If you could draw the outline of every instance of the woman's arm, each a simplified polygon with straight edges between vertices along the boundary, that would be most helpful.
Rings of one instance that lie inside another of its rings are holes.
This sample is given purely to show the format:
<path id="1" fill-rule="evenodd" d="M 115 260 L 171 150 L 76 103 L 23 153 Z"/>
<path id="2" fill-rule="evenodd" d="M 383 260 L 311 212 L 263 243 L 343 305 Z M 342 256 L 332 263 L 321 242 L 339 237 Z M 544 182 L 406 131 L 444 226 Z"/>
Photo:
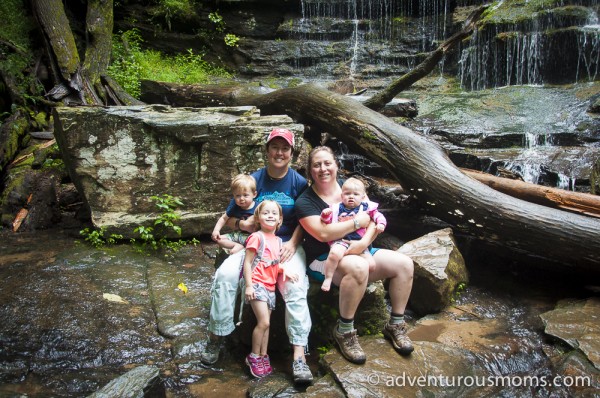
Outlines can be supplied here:
<path id="1" fill-rule="evenodd" d="M 366 229 L 365 233 L 360 240 L 356 240 L 350 241 L 349 246 L 344 254 L 359 254 L 363 253 L 366 248 L 374 241 L 378 234 L 377 227 L 374 222 L 370 222 Z"/>
<path id="2" fill-rule="evenodd" d="M 303 217 L 299 221 L 304 230 L 320 242 L 328 242 L 334 240 L 341 239 L 348 234 L 362 227 L 367 227 L 370 222 L 370 216 L 364 212 L 360 212 L 354 219 L 328 224 L 323 223 L 319 215 Z"/>

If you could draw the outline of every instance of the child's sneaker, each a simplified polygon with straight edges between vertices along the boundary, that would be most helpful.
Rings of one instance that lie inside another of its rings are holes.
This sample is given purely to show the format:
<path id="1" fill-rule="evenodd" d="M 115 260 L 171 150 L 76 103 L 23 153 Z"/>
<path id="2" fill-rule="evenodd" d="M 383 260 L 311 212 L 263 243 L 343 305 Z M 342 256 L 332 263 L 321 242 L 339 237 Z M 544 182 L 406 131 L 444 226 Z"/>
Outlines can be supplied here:
<path id="1" fill-rule="evenodd" d="M 268 355 L 266 355 L 262 357 L 264 372 L 264 376 L 266 376 L 272 374 L 273 370 L 270 363 L 270 359 Z"/>
<path id="2" fill-rule="evenodd" d="M 249 367 L 251 374 L 255 377 L 260 378 L 264 376 L 265 376 L 263 361 L 263 357 L 254 357 L 250 354 L 246 357 L 245 361 L 246 363 Z"/>

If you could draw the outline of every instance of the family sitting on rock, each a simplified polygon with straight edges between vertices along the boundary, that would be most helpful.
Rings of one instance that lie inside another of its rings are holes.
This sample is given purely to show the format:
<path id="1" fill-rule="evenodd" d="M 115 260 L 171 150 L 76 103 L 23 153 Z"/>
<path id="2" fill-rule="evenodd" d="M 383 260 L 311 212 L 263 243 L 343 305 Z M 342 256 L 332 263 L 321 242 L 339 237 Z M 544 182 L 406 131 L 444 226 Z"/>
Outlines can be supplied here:
<path id="1" fill-rule="evenodd" d="M 266 142 L 267 166 L 252 174 L 255 185 L 232 186 L 233 200 L 215 227 L 212 237 L 221 246 L 231 249 L 230 255 L 216 271 L 213 284 L 209 324 L 209 339 L 201 356 L 202 364 L 211 365 L 217 363 L 222 338 L 235 330 L 234 311 L 240 279 L 246 283 L 245 298 L 250 302 L 259 322 L 253 332 L 251 353 L 245 358 L 253 376 L 263 377 L 272 371 L 267 351 L 269 316 L 274 304 L 274 292 L 276 286 L 285 302 L 287 335 L 293 348 L 292 374 L 296 384 L 312 383 L 313 376 L 304 356 L 311 325 L 307 296 L 309 277 L 325 282 L 321 289 L 328 290 L 331 283 L 339 288 L 339 318 L 331 333 L 343 356 L 352 363 L 365 364 L 366 356 L 359 343 L 354 323 L 355 314 L 369 282 L 387 279 L 391 310 L 390 317 L 382 332 L 400 354 L 407 355 L 413 351 L 412 343 L 406 334 L 407 326 L 403 316 L 412 287 L 413 263 L 409 257 L 396 251 L 371 248 L 372 241 L 385 226 L 385 219 L 376 210 L 376 205 L 367 201 L 362 182 L 353 178 L 342 187 L 338 180 L 338 164 L 332 150 L 324 146 L 315 147 L 309 154 L 306 171 L 309 181 L 289 167 L 294 149 L 294 134 L 286 129 L 276 128 L 271 131 Z M 245 242 L 219 233 L 225 225 L 237 231 L 253 233 Z M 231 243 L 245 244 L 245 250 Z M 338 246 L 339 241 L 343 242 L 342 251 Z M 279 227 L 273 229 L 275 219 Z M 270 253 L 263 258 L 263 251 Z M 273 233 L 281 239 L 273 239 Z"/>

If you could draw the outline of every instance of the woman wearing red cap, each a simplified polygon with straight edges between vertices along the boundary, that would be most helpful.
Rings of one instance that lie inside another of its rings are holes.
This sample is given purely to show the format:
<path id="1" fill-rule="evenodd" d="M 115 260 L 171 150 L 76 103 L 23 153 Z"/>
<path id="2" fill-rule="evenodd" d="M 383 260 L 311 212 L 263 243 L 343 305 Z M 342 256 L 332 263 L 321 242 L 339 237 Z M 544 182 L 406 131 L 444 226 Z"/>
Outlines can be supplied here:
<path id="1" fill-rule="evenodd" d="M 306 297 L 309 282 L 306 273 L 306 263 L 304 251 L 301 245 L 302 231 L 295 213 L 295 201 L 307 186 L 306 179 L 289 167 L 291 161 L 295 142 L 294 135 L 290 130 L 279 128 L 271 130 L 266 142 L 267 166 L 252 174 L 256 182 L 257 193 L 256 202 L 260 203 L 264 200 L 273 200 L 281 205 L 283 212 L 283 224 L 276 234 L 284 240 L 279 258 L 290 272 L 302 276 L 296 283 L 279 276 L 277 286 L 286 304 L 286 324 L 288 336 L 293 347 L 293 377 L 295 383 L 310 383 L 314 379 L 304 357 L 304 348 L 307 344 L 311 323 Z M 229 256 L 216 272 L 211 292 L 212 296 L 209 325 L 210 339 L 200 359 L 205 365 L 212 365 L 218 361 L 221 337 L 229 335 L 234 329 L 234 310 L 244 250 Z M 254 232 L 254 217 L 242 220 L 231 217 L 227 225 L 248 232 Z M 263 365 L 266 369 L 271 367 L 267 356 Z"/>

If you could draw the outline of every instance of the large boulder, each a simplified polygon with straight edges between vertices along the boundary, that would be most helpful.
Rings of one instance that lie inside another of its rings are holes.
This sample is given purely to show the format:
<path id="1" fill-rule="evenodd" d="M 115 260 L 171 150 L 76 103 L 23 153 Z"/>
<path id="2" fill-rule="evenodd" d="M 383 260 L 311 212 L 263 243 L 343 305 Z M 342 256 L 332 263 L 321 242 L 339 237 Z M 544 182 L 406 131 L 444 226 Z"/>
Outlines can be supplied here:
<path id="1" fill-rule="evenodd" d="M 397 250 L 407 255 L 414 261 L 415 266 L 413 287 L 409 302 L 410 308 L 418 314 L 423 315 L 438 312 L 451 303 L 458 290 L 468 282 L 468 273 L 462 255 L 456 246 L 451 229 L 446 228 L 431 233 L 406 243 Z"/>
<path id="2" fill-rule="evenodd" d="M 97 228 L 105 227 L 108 232 L 132 237 L 134 228 L 140 225 L 151 225 L 160 212 L 151 197 L 167 194 L 180 198 L 184 205 L 180 208 L 182 218 L 178 224 L 182 229 L 184 238 L 211 232 L 215 222 L 224 210 L 231 196 L 230 181 L 237 173 L 250 173 L 264 166 L 264 146 L 267 135 L 275 126 L 289 128 L 296 136 L 296 159 L 304 145 L 302 125 L 296 124 L 287 116 L 261 116 L 257 108 L 250 106 L 222 108 L 173 108 L 161 105 L 150 106 L 59 108 L 54 111 L 55 135 L 71 178 L 90 208 L 92 221 Z"/>

